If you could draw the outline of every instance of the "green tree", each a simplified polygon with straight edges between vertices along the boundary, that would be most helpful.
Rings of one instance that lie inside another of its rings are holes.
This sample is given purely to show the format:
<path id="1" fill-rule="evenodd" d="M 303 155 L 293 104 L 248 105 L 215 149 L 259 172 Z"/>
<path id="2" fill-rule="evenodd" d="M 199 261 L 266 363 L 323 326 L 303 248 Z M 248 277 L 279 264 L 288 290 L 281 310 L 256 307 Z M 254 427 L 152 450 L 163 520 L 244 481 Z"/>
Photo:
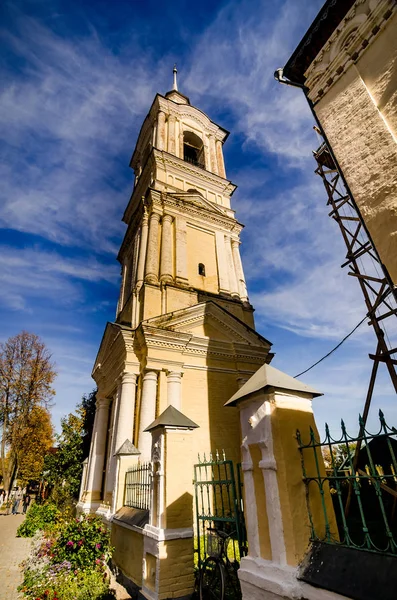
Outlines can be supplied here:
<path id="1" fill-rule="evenodd" d="M 95 412 L 96 390 L 87 396 L 83 396 L 82 401 L 77 406 L 75 412 L 68 415 L 61 420 L 61 434 L 56 436 L 57 440 L 57 448 L 55 452 L 46 456 L 44 464 L 43 476 L 52 487 L 55 497 L 62 489 L 62 494 L 76 499 L 78 495 L 82 473 L 82 462 L 88 456 L 92 433 L 93 423 Z"/>
<path id="2" fill-rule="evenodd" d="M 54 365 L 51 360 L 51 355 L 42 341 L 37 335 L 23 331 L 17 335 L 8 339 L 5 343 L 0 344 L 0 426 L 1 432 L 0 455 L 1 467 L 5 488 L 9 490 L 18 468 L 18 459 L 20 455 L 21 438 L 20 433 L 32 412 L 37 407 L 42 406 L 47 407 L 55 393 L 52 386 L 56 375 Z"/>

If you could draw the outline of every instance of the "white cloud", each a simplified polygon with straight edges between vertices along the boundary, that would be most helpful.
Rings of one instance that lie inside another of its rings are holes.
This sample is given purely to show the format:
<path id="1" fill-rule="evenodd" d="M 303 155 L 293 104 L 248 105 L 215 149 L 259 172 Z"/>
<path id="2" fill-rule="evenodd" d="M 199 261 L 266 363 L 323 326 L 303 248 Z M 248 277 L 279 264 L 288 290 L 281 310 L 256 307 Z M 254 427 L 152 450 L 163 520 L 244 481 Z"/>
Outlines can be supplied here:
<path id="1" fill-rule="evenodd" d="M 4 305 L 13 310 L 31 310 L 35 307 L 30 300 L 43 298 L 55 300 L 59 306 L 77 303 L 83 303 L 86 298 L 84 291 L 78 282 L 104 282 L 117 283 L 119 275 L 118 266 L 101 263 L 94 257 L 84 258 L 68 258 L 55 252 L 44 251 L 39 249 L 17 249 L 10 247 L 2 246 L 2 256 L 0 270 L 2 285 L 0 289 L 0 300 Z"/>
<path id="2" fill-rule="evenodd" d="M 20 15 L 18 36 L 3 32 L 3 43 L 27 64 L 19 76 L 15 71 L 3 73 L 3 90 L 0 96 L 0 123 L 8 166 L 3 166 L 0 173 L 1 188 L 0 225 L 38 234 L 61 244 L 83 246 L 115 253 L 124 227 L 120 222 L 124 207 L 132 186 L 132 174 L 127 167 L 134 140 L 131 131 L 139 125 L 153 97 L 156 78 L 152 68 L 146 68 L 147 60 L 142 52 L 131 61 L 131 54 L 120 58 L 104 45 L 94 33 L 89 37 L 64 40 L 34 20 Z M 114 180 L 113 175 L 121 157 L 125 167 L 125 176 L 120 180 Z"/>

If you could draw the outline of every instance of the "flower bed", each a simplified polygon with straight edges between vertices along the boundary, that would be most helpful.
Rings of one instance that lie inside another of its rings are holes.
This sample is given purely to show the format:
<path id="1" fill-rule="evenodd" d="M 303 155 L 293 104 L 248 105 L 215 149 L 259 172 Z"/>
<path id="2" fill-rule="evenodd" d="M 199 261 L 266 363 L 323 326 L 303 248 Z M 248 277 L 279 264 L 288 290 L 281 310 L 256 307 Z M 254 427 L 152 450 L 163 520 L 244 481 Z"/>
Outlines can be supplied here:
<path id="1" fill-rule="evenodd" d="M 36 600 L 109 600 L 115 598 L 114 592 L 110 589 L 106 566 L 111 554 L 111 549 L 109 541 L 109 533 L 98 517 L 83 516 L 79 518 L 65 521 L 61 519 L 46 532 L 38 531 L 33 538 L 31 553 L 28 559 L 22 564 L 24 572 L 24 580 L 19 589 L 27 599 Z"/>

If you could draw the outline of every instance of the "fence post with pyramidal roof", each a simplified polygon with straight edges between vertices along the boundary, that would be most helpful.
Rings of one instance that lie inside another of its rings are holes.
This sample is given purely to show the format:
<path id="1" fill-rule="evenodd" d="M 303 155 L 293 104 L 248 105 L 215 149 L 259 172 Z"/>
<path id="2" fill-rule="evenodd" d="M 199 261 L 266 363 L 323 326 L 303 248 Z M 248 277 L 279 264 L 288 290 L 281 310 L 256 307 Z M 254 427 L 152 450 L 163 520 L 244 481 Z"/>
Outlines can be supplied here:
<path id="1" fill-rule="evenodd" d="M 141 591 L 145 597 L 152 598 L 190 597 L 194 587 L 194 544 L 193 521 L 192 471 L 193 457 L 193 437 L 190 433 L 199 426 L 170 404 L 157 419 L 145 429 L 152 434 L 152 451 L 151 458 L 153 466 L 152 495 L 150 517 L 150 522 L 145 528 L 144 547 L 143 551 L 144 571 Z"/>
<path id="2" fill-rule="evenodd" d="M 242 468 L 244 475 L 245 503 L 245 513 L 248 542 L 248 555 L 242 559 L 239 574 L 244 599 L 269 598 L 273 600 L 280 598 L 310 597 L 303 593 L 304 583 L 297 580 L 297 568 L 308 550 L 310 539 L 310 526 L 307 508 L 306 488 L 303 479 L 300 454 L 296 436 L 297 429 L 309 436 L 311 428 L 318 439 L 318 434 L 312 409 L 312 398 L 323 395 L 307 385 L 265 363 L 225 405 L 239 407 L 242 438 Z M 329 525 L 333 533 L 337 532 L 329 489 L 323 496 L 313 488 L 310 499 L 313 518 L 320 528 L 323 524 L 321 502 L 325 502 L 331 517 Z M 320 469 L 324 469 L 321 452 L 318 457 Z"/>

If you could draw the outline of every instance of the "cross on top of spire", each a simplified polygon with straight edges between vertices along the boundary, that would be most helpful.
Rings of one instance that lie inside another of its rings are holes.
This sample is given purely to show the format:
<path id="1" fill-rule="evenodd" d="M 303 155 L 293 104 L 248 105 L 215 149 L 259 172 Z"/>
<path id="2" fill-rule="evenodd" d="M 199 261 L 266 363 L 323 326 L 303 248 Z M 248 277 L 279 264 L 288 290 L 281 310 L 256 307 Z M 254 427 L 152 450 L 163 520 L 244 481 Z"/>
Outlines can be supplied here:
<path id="1" fill-rule="evenodd" d="M 177 69 L 176 64 L 174 64 L 173 73 L 173 90 L 178 91 L 177 80 Z"/>

